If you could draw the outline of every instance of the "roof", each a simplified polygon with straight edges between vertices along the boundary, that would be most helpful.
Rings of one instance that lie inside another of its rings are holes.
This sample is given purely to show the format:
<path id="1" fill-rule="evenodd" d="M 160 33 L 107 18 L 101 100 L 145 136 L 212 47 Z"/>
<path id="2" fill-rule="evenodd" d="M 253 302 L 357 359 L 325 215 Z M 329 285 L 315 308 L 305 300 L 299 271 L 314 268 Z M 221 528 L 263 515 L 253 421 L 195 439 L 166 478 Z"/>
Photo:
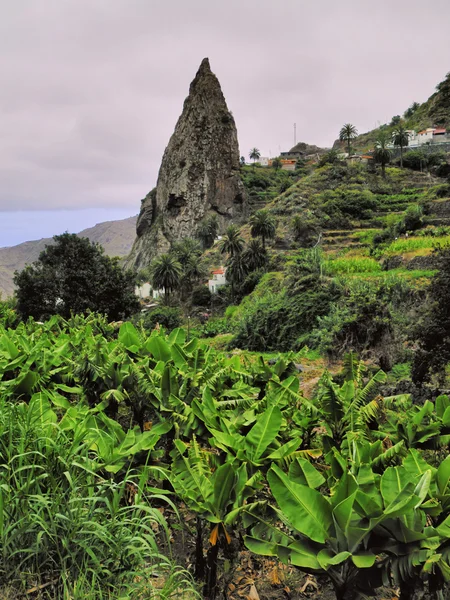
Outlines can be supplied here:
<path id="1" fill-rule="evenodd" d="M 371 155 L 365 154 L 367 155 L 361 155 L 361 158 L 364 159 L 371 159 L 374 157 Z"/>
<path id="2" fill-rule="evenodd" d="M 435 129 L 433 133 L 434 135 L 439 134 L 444 134 L 446 133 L 446 129 L 442 128 L 438 128 L 436 129 Z"/>
<path id="3" fill-rule="evenodd" d="M 215 274 L 224 274 L 225 272 L 226 271 L 222 268 L 215 270 L 211 273 L 214 275 Z"/>

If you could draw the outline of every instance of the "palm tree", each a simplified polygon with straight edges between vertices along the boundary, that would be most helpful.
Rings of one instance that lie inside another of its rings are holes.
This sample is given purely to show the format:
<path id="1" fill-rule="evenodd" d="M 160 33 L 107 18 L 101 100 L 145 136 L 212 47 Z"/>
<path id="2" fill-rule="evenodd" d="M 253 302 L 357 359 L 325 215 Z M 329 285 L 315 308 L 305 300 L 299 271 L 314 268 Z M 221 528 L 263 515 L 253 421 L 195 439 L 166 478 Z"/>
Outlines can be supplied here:
<path id="1" fill-rule="evenodd" d="M 199 224 L 196 231 L 195 235 L 201 242 L 204 250 L 212 246 L 217 235 L 219 227 L 217 216 L 214 214 L 202 220 Z"/>
<path id="2" fill-rule="evenodd" d="M 180 281 L 180 288 L 182 289 L 184 298 L 192 290 L 193 285 L 206 277 L 207 273 L 204 265 L 200 259 L 202 250 L 198 241 L 191 238 L 186 238 L 173 244 L 171 250 L 171 254 L 175 256 L 182 268 L 182 275 Z"/>
<path id="3" fill-rule="evenodd" d="M 163 254 L 153 260 L 150 268 L 151 276 L 151 282 L 154 289 L 164 289 L 166 299 L 169 301 L 170 293 L 179 286 L 182 275 L 182 266 L 175 256 L 170 254 Z"/>
<path id="4" fill-rule="evenodd" d="M 253 159 L 253 166 L 254 166 L 256 161 L 259 160 L 259 159 L 261 155 L 260 150 L 255 147 L 250 150 L 249 157 L 252 161 Z"/>
<path id="5" fill-rule="evenodd" d="M 251 227 L 251 233 L 252 237 L 261 237 L 262 241 L 262 245 L 265 250 L 265 239 L 274 239 L 276 231 L 276 226 L 273 217 L 269 214 L 267 210 L 260 210 L 253 214 L 250 219 L 249 223 Z"/>
<path id="6" fill-rule="evenodd" d="M 272 167 L 275 168 L 275 169 L 277 172 L 280 167 L 281 169 L 282 164 L 281 159 L 278 157 L 277 157 L 272 160 Z"/>
<path id="7" fill-rule="evenodd" d="M 234 225 L 230 225 L 227 229 L 224 236 L 219 245 L 219 249 L 222 254 L 226 253 L 230 255 L 230 257 L 236 256 L 236 255 L 241 253 L 244 246 L 244 240 L 240 235 L 240 231 L 238 227 Z"/>
<path id="8" fill-rule="evenodd" d="M 243 253 L 243 259 L 247 267 L 250 272 L 265 267 L 268 259 L 267 252 L 259 240 L 254 239 L 249 242 Z"/>
<path id="9" fill-rule="evenodd" d="M 339 140 L 347 142 L 347 151 L 350 156 L 351 150 L 351 141 L 357 137 L 358 132 L 355 126 L 349 123 L 344 124 L 340 131 L 339 136 Z"/>
<path id="10" fill-rule="evenodd" d="M 389 134 L 385 131 L 380 131 L 377 137 L 375 144 L 375 148 L 373 156 L 376 162 L 381 164 L 382 172 L 382 177 L 385 178 L 385 166 L 390 162 L 391 158 L 391 152 L 387 145 L 390 143 L 390 138 Z"/>
<path id="11" fill-rule="evenodd" d="M 403 148 L 407 146 L 409 141 L 408 135 L 404 124 L 400 123 L 392 133 L 392 140 L 394 145 L 400 148 L 400 165 L 403 169 Z"/>
<path id="12" fill-rule="evenodd" d="M 237 254 L 230 256 L 226 263 L 226 280 L 230 283 L 231 287 L 231 295 L 234 300 L 235 292 L 235 287 L 243 282 L 249 271 L 247 263 L 243 253 L 237 253 Z"/>

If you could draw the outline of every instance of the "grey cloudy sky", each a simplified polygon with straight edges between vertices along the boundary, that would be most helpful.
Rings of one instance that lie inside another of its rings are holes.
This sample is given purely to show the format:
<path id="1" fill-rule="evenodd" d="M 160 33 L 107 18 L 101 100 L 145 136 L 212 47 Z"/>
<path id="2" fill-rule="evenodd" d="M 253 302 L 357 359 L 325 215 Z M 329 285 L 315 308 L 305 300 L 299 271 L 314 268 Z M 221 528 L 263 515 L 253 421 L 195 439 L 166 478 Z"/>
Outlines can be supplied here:
<path id="1" fill-rule="evenodd" d="M 93 225 L 96 221 L 137 214 L 141 198 L 155 185 L 160 161 L 201 58 L 208 56 L 237 122 L 241 153 L 245 155 L 256 145 L 265 156 L 293 146 L 293 123 L 297 122 L 297 140 L 324 146 L 331 146 L 342 123 L 352 121 L 361 133 L 405 110 L 414 101 L 424 101 L 450 69 L 450 2 L 446 0 L 379 0 L 373 3 L 356 0 L 283 0 L 157 0 L 0 0 L 0 220 L 0 247 L 63 231 Z"/>

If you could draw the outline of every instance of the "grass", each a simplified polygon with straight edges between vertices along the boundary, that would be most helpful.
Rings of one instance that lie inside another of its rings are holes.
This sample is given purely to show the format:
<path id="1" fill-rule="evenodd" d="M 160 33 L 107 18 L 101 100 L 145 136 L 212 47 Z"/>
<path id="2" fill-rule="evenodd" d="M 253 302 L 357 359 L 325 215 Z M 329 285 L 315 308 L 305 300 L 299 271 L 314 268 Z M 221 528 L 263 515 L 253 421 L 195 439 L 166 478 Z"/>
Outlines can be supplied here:
<path id="1" fill-rule="evenodd" d="M 42 401 L 41 394 L 36 394 L 29 403 L 14 404 L 4 401 L 0 402 L 0 597 L 6 597 L 11 591 L 17 597 L 35 592 L 48 599 L 95 600 L 106 598 L 110 600 L 136 599 L 144 597 L 167 598 L 175 594 L 178 587 L 190 578 L 186 572 L 174 568 L 169 558 L 159 550 L 160 545 L 170 554 L 168 527 L 160 511 L 152 505 L 155 501 L 161 502 L 161 497 L 146 492 L 145 485 L 149 473 L 144 477 L 130 471 L 122 477 L 111 478 L 103 472 L 99 461 L 82 440 L 59 425 L 54 411 Z M 165 578 L 161 593 L 152 587 L 154 576 Z"/>
<path id="2" fill-rule="evenodd" d="M 329 275 L 331 275 L 365 273 L 375 273 L 381 271 L 381 266 L 375 259 L 368 257 L 343 257 L 325 261 L 324 266 L 324 272 Z"/>
<path id="3" fill-rule="evenodd" d="M 353 273 L 345 275 L 340 275 L 343 277 L 368 279 L 369 280 L 375 279 L 378 280 L 394 281 L 399 278 L 401 278 L 409 280 L 419 284 L 428 284 L 430 279 L 436 274 L 437 270 L 411 270 L 399 268 L 386 271 L 381 271 L 369 273 Z"/>
<path id="4" fill-rule="evenodd" d="M 403 238 L 391 242 L 383 251 L 383 255 L 390 256 L 416 251 L 417 250 L 430 249 L 434 247 L 438 244 L 450 244 L 450 236 L 446 236 L 438 237 L 426 236 Z"/>

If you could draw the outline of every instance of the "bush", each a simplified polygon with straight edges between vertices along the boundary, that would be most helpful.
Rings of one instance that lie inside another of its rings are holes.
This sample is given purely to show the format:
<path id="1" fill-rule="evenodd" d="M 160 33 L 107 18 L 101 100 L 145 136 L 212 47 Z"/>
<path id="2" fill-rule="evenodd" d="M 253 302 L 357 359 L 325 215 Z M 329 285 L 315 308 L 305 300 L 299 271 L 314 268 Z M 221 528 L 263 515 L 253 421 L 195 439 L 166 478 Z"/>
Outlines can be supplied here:
<path id="1" fill-rule="evenodd" d="M 209 307 L 211 303 L 211 293 L 209 289 L 206 285 L 201 285 L 193 289 L 191 301 L 194 306 Z"/>
<path id="2" fill-rule="evenodd" d="M 164 327 L 168 332 L 180 326 L 182 322 L 181 313 L 178 308 L 160 306 L 147 313 L 145 313 L 141 320 L 145 329 L 152 330 L 158 325 Z"/>
<path id="3" fill-rule="evenodd" d="M 314 325 L 318 316 L 326 314 L 329 310 L 331 304 L 337 297 L 335 285 L 318 285 L 304 292 L 291 296 L 285 290 L 277 294 L 270 292 L 264 296 L 249 303 L 237 327 L 236 335 L 233 339 L 232 346 L 255 351 L 289 351 L 295 348 L 297 339 L 301 334 L 310 330 Z"/>

